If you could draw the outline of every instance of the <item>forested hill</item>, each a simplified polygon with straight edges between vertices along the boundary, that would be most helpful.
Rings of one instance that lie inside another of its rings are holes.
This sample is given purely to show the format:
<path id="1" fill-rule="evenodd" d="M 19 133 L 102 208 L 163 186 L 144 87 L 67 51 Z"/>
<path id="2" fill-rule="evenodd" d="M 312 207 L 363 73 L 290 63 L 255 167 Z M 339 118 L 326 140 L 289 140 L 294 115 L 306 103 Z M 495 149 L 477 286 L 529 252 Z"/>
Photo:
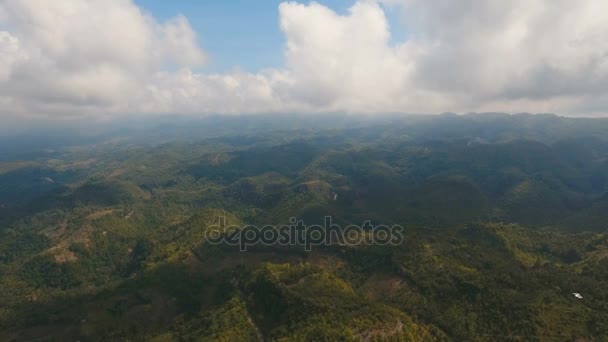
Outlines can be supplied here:
<path id="1" fill-rule="evenodd" d="M 212 117 L 191 121 L 162 119 L 103 127 L 77 137 L 59 133 L 29 141 L 26 135 L 0 139 L 0 340 L 286 340 L 529 341 L 608 340 L 608 120 L 563 118 L 553 115 L 509 114 L 457 114 L 359 117 L 341 115 L 299 116 Z M 222 218 L 235 227 L 290 224 L 292 216 L 308 224 L 322 224 L 328 215 L 340 227 L 364 222 L 405 228 L 398 244 L 378 245 L 330 243 L 307 250 L 299 245 L 256 245 L 243 252 L 236 246 L 208 243 L 205 233 Z"/>

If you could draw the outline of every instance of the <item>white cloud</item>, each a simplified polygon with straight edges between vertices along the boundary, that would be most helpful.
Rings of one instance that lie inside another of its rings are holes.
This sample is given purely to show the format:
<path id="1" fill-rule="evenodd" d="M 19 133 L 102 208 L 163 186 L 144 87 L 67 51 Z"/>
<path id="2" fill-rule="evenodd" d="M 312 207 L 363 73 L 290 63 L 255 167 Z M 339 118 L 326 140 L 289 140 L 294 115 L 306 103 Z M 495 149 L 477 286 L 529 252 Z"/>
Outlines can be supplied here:
<path id="1" fill-rule="evenodd" d="M 180 66 L 194 66 L 202 64 L 205 58 L 203 53 L 198 46 L 196 40 L 196 34 L 190 26 L 188 21 L 185 17 L 181 15 L 170 20 L 162 26 L 160 35 L 163 49 L 161 55 L 168 59 L 173 61 Z"/>
<path id="2" fill-rule="evenodd" d="M 392 98 L 397 103 L 400 96 L 408 96 L 400 93 L 407 85 L 411 68 L 406 54 L 400 54 L 398 50 L 388 46 L 390 35 L 388 24 L 381 8 L 376 4 L 369 2 L 360 2 L 352 7 L 348 16 L 339 16 L 324 6 L 314 3 L 307 6 L 294 3 L 284 3 L 280 5 L 281 27 L 286 37 L 286 56 L 287 66 L 293 80 L 291 95 L 297 100 L 330 110 L 353 110 L 367 111 L 382 110 L 393 105 L 386 100 Z"/>
<path id="3" fill-rule="evenodd" d="M 199 113 L 314 112 L 333 111 L 364 112 L 520 111 L 596 115 L 608 114 L 608 25 L 608 3 L 595 0 L 480 1 L 470 0 L 362 0 L 355 2 L 346 14 L 340 15 L 318 3 L 302 4 L 288 1 L 280 5 L 280 27 L 285 37 L 285 67 L 254 72 L 236 71 L 224 74 L 208 74 L 191 71 L 205 61 L 205 54 L 197 44 L 197 35 L 182 15 L 162 23 L 143 12 L 129 0 L 86 1 L 82 0 L 41 1 L 31 0 L 0 0 L 0 72 L 0 115 L 119 115 L 125 113 Z M 385 6 L 399 10 L 407 31 L 407 40 L 396 44 L 391 41 L 391 29 L 385 14 Z M 215 32 L 198 32 L 204 36 Z"/>
<path id="4" fill-rule="evenodd" d="M 228 114 L 270 112 L 276 111 L 280 108 L 290 108 L 283 105 L 276 91 L 281 88 L 282 77 L 276 71 L 255 74 L 242 72 L 234 72 L 230 74 L 198 74 L 186 69 L 172 73 L 167 72 L 159 73 L 154 78 L 131 104 L 130 112 L 173 113 L 221 113 Z"/>
<path id="5" fill-rule="evenodd" d="M 416 57 L 415 83 L 434 92 L 459 95 L 461 100 L 453 104 L 463 110 L 480 108 L 485 109 L 490 105 L 495 109 L 512 108 L 519 103 L 522 111 L 552 110 L 567 113 L 580 113 L 594 97 L 600 97 L 608 92 L 608 41 L 602 38 L 608 34 L 608 22 L 605 16 L 608 11 L 608 2 L 592 0 L 569 1 L 565 0 L 549 0 L 533 1 L 521 0 L 507 1 L 493 0 L 485 1 L 463 0 L 457 1 L 389 0 L 384 2 L 400 7 L 411 32 L 408 44 L 416 45 L 422 53 Z M 608 107 L 602 110 L 608 114 Z"/>
<path id="6" fill-rule="evenodd" d="M 77 114 L 121 111 L 131 103 L 131 99 L 137 96 L 144 85 L 154 80 L 157 73 L 168 67 L 194 67 L 204 62 L 204 54 L 197 45 L 195 34 L 184 17 L 179 16 L 162 24 L 144 13 L 130 1 L 122 0 L 88 1 L 78 0 L 45 1 L 27 0 L 5 0 L 0 3 L 0 10 L 8 31 L 0 31 L 0 51 L 4 53 L 0 59 L 0 94 L 13 100 L 15 107 L 2 108 L 3 112 L 19 112 L 23 115 L 73 115 Z"/>
<path id="7" fill-rule="evenodd" d="M 25 57 L 22 52 L 20 48 L 20 44 L 19 39 L 13 36 L 7 32 L 0 31 L 0 82 L 4 82 L 8 81 L 11 77 L 12 71 L 16 63 L 17 63 Z"/>

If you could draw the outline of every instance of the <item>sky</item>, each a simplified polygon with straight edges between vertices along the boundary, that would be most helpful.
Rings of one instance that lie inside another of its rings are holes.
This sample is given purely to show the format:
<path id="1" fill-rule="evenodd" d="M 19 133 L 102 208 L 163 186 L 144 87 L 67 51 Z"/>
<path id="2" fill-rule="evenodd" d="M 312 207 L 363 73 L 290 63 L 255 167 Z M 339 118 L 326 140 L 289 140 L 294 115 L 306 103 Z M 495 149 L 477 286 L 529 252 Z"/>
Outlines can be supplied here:
<path id="1" fill-rule="evenodd" d="M 264 1 L 59 0 L 0 0 L 0 119 L 4 126 L 54 120 L 94 119 L 154 115 L 180 115 L 282 113 L 379 113 L 506 112 L 553 113 L 570 116 L 608 116 L 608 2 L 601 0 L 485 0 L 392 0 Z"/>
<path id="2" fill-rule="evenodd" d="M 260 1 L 238 0 L 227 1 L 205 0 L 172 1 L 156 0 L 138 0 L 134 2 L 143 10 L 148 12 L 156 18 L 162 21 L 181 14 L 186 16 L 192 28 L 199 33 L 198 42 L 202 49 L 208 52 L 209 61 L 199 70 L 209 72 L 228 72 L 236 68 L 253 72 L 266 68 L 283 66 L 283 60 L 284 39 L 279 26 L 279 6 L 282 1 L 276 0 L 264 0 Z M 352 2 L 343 0 L 323 1 L 324 5 L 339 13 L 346 13 Z"/>

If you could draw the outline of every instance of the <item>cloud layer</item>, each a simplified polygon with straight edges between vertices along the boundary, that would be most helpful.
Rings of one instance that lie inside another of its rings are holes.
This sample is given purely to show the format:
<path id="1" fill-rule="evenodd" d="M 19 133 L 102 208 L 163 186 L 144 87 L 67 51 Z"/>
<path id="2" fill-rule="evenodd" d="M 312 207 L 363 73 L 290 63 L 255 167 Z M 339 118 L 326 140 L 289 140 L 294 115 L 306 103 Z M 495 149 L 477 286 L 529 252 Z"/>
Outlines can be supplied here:
<path id="1" fill-rule="evenodd" d="M 142 113 L 206 113 L 311 112 L 341 111 L 354 113 L 471 111 L 552 112 L 569 115 L 608 115 L 608 19 L 608 3 L 596 0 L 483 1 L 467 0 L 363 0 L 355 2 L 346 14 L 340 15 L 318 3 L 302 4 L 289 1 L 280 5 L 280 27 L 285 37 L 285 65 L 263 71 L 208 74 L 192 71 L 205 62 L 205 53 L 197 44 L 197 34 L 182 15 L 161 23 L 128 0 L 87 1 L 83 0 L 40 1 L 32 0 L 0 0 L 0 119 L 50 117 L 115 116 Z M 394 44 L 386 14 L 387 10 L 399 11 L 407 33 L 405 41 Z M 198 32 L 203 35 L 215 32 Z"/>

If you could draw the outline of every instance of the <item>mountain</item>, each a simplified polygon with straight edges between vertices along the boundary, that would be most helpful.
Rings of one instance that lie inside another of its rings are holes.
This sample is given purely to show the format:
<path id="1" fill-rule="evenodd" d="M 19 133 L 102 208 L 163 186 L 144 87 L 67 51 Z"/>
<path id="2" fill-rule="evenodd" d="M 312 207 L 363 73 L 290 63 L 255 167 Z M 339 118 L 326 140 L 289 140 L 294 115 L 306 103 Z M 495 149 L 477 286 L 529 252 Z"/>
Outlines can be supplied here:
<path id="1" fill-rule="evenodd" d="M 348 120 L 339 115 L 311 116 L 210 117 L 191 122 L 94 131 L 88 136 L 56 138 L 52 147 L 14 142 L 0 151 L 0 244 L 0 340 L 292 340 L 363 340 L 447 341 L 528 340 L 555 341 L 608 340 L 608 120 L 564 118 L 552 115 L 463 114 L 361 117 Z M 246 241 L 246 232 L 266 226 L 287 227 L 299 221 L 327 232 L 327 216 L 338 227 L 373 225 L 357 231 L 357 243 L 334 236 L 316 244 Z M 364 243 L 370 238 L 380 242 L 383 227 L 402 227 L 400 238 L 387 243 Z"/>

